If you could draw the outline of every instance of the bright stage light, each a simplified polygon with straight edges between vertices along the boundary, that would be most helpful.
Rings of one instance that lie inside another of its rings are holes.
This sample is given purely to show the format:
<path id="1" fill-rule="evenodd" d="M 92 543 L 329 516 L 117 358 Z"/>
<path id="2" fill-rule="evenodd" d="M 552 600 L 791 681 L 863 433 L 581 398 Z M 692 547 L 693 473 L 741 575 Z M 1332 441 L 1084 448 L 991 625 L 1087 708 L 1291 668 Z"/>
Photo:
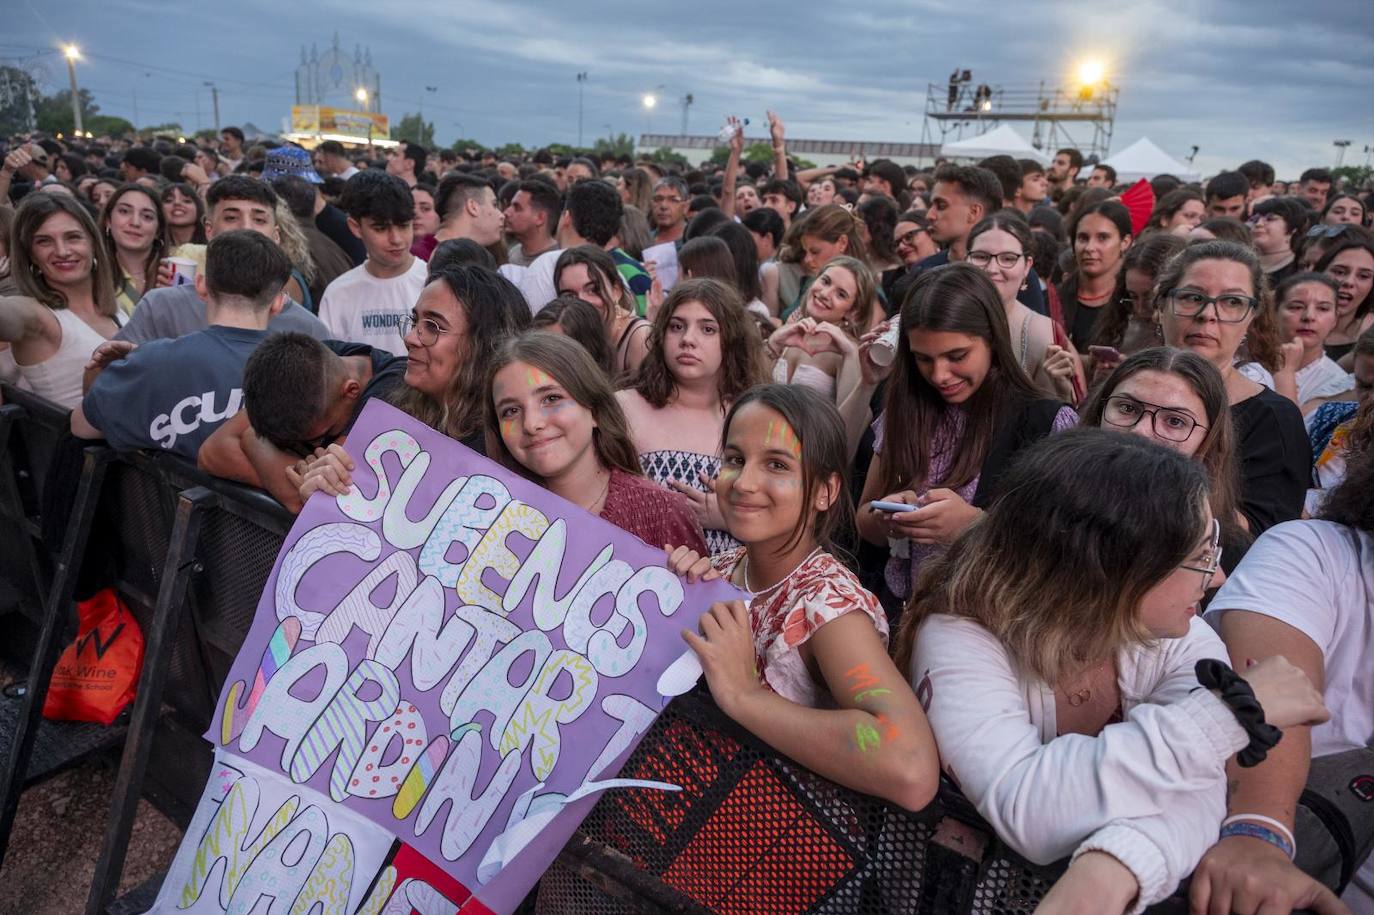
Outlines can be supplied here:
<path id="1" fill-rule="evenodd" d="M 1092 86 L 1102 81 L 1105 75 L 1105 66 L 1100 60 L 1090 59 L 1082 62 L 1078 67 L 1077 76 L 1080 83 L 1086 86 Z"/>

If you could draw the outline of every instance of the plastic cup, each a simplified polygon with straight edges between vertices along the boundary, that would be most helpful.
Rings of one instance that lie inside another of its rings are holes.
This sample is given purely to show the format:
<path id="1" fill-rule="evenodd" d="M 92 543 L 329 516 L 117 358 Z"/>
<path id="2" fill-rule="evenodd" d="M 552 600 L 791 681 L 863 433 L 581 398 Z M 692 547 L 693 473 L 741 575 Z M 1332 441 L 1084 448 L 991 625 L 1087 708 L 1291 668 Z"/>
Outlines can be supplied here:
<path id="1" fill-rule="evenodd" d="M 884 367 L 889 365 L 893 362 L 900 332 L 900 320 L 895 317 L 887 330 L 871 344 L 869 351 L 869 357 L 875 365 Z"/>
<path id="2" fill-rule="evenodd" d="M 174 268 L 172 286 L 193 285 L 198 268 L 198 264 L 194 259 L 178 257 L 170 257 L 165 260 Z"/>

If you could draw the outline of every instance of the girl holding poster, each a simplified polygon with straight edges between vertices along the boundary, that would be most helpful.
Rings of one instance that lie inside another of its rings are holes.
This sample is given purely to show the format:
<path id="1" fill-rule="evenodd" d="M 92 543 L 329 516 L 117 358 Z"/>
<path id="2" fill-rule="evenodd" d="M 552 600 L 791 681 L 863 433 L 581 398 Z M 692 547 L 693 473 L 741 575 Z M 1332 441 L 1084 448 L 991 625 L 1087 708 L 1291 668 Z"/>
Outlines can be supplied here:
<path id="1" fill-rule="evenodd" d="M 690 579 L 724 577 L 753 595 L 747 607 L 742 601 L 715 604 L 700 620 L 700 634 L 685 631 L 683 636 L 698 655 L 714 699 L 722 710 L 771 746 L 831 780 L 917 811 L 935 797 L 939 756 L 919 700 L 887 654 L 888 622 L 877 600 L 831 552 L 831 538 L 852 521 L 852 506 L 845 478 L 849 462 L 844 425 L 832 402 L 803 386 L 772 384 L 751 389 L 736 400 L 725 420 L 722 464 L 716 487 L 720 511 L 730 534 L 744 545 L 707 561 L 687 547 L 671 551 L 669 567 Z"/>
<path id="2" fill-rule="evenodd" d="M 506 467 L 656 547 L 667 544 L 686 545 L 698 551 L 706 550 L 702 530 L 685 498 L 644 479 L 624 416 L 607 379 L 584 348 L 568 337 L 534 331 L 505 341 L 492 361 L 486 410 L 486 454 Z"/>

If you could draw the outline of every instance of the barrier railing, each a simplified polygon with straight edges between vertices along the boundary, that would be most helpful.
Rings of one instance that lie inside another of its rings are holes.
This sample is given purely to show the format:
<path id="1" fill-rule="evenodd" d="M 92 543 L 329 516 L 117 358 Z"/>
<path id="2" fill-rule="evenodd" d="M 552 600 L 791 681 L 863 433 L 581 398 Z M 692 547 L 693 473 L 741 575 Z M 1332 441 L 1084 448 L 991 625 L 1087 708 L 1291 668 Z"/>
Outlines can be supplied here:
<path id="1" fill-rule="evenodd" d="M 0 549 L 32 549 L 21 564 L 0 567 L 10 586 L 23 593 L 13 607 L 39 626 L 25 695 L 15 713 L 0 722 L 0 860 L 7 846 L 19 794 L 27 783 L 54 769 L 29 766 L 46 742 L 67 748 L 66 760 L 124 741 L 102 847 L 85 909 L 90 915 L 111 910 L 145 773 L 158 767 L 151 750 L 162 712 L 169 710 L 197 735 L 207 726 L 220 686 L 248 629 L 292 516 L 265 494 L 211 478 L 164 454 L 115 454 L 102 446 L 83 449 L 78 481 L 46 476 L 46 460 L 64 448 L 65 413 L 5 389 L 0 415 Z M 681 784 L 680 793 L 622 789 L 604 795 L 541 882 L 533 910 L 550 915 L 650 912 L 791 913 L 1030 913 L 1061 869 L 1033 865 L 1008 850 L 956 790 L 944 785 L 937 802 L 915 814 L 835 785 L 771 750 L 720 712 L 703 691 L 677 698 L 666 708 L 625 765 L 623 776 Z M 53 666 L 73 621 L 73 598 L 83 563 L 101 562 L 143 629 L 146 646 L 137 699 L 124 724 L 110 728 L 43 721 L 40 712 Z M 195 806 L 212 758 L 208 744 L 195 739 L 169 765 L 181 772 L 187 811 Z M 50 485 L 76 487 L 60 548 L 45 543 L 41 505 L 56 504 Z M 1184 910 L 1174 902 L 1151 909 L 1158 914 Z"/>

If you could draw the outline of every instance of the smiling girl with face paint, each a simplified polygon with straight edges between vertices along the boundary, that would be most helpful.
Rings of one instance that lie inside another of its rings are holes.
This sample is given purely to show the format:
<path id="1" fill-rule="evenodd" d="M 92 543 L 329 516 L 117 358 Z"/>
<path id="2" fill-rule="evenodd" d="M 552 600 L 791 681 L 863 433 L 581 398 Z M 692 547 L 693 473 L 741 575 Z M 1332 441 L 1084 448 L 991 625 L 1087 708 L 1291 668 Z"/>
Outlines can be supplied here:
<path id="1" fill-rule="evenodd" d="M 702 553 L 706 549 L 701 527 L 684 498 L 644 478 L 621 409 L 606 378 L 580 344 L 560 335 L 532 332 L 508 340 L 495 354 L 490 367 L 490 389 L 485 408 L 487 454 L 503 465 L 591 513 L 599 516 L 656 547 L 683 546 Z"/>
<path id="2" fill-rule="evenodd" d="M 751 389 L 736 401 L 725 421 L 722 469 L 715 489 L 729 532 L 744 545 L 714 558 L 709 565 L 696 554 L 682 549 L 670 553 L 670 568 L 689 577 L 724 577 L 753 595 L 749 602 L 716 603 L 700 621 L 700 633 L 684 632 L 684 637 L 699 656 L 711 693 L 722 710 L 771 746 L 829 779 L 915 810 L 924 807 L 936 793 L 939 758 L 917 698 L 887 655 L 887 620 L 877 601 L 829 551 L 831 537 L 846 526 L 851 509 L 845 477 L 849 463 L 843 425 L 833 405 L 805 387 L 772 384 Z"/>

